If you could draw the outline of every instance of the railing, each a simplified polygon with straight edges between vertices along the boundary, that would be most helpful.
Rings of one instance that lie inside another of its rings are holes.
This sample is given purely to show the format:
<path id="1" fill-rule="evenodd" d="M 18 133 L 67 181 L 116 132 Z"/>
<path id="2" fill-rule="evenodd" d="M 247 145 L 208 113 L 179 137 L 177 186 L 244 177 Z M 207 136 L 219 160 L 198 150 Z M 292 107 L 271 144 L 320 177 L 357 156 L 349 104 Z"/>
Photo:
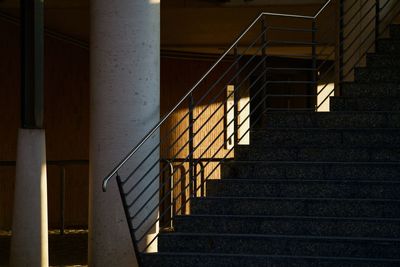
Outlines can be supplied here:
<path id="1" fill-rule="evenodd" d="M 205 74 L 152 129 L 104 179 L 102 190 L 106 191 L 107 184 L 112 177 L 116 178 L 134 247 L 140 265 L 142 253 L 157 251 L 157 237 L 160 232 L 173 230 L 175 216 L 190 214 L 191 199 L 206 196 L 207 180 L 221 178 L 221 166 L 225 161 L 234 159 L 236 150 L 242 145 L 249 145 L 251 131 L 261 125 L 267 112 L 286 110 L 305 111 L 311 112 L 320 111 L 334 92 L 333 83 L 338 89 L 341 83 L 349 79 L 354 68 L 359 66 L 366 54 L 371 52 L 376 39 L 386 32 L 388 25 L 398 13 L 400 1 L 390 0 L 338 1 L 328 0 L 314 16 L 268 13 L 264 12 L 259 15 Z M 360 36 L 369 38 L 366 42 Z M 335 15 L 338 9 L 339 17 Z"/>
<path id="2" fill-rule="evenodd" d="M 60 217 L 59 230 L 62 236 L 65 232 L 65 209 L 66 177 L 66 170 L 67 166 L 79 166 L 83 165 L 87 166 L 89 162 L 88 160 L 51 160 L 46 162 L 48 166 L 54 166 L 59 168 L 60 172 L 60 177 L 59 175 L 60 183 L 60 193 L 59 197 L 60 201 L 59 212 Z M 0 167 L 16 167 L 16 162 L 14 161 L 0 161 Z M 50 193 L 52 188 L 51 187 L 49 191 Z"/>

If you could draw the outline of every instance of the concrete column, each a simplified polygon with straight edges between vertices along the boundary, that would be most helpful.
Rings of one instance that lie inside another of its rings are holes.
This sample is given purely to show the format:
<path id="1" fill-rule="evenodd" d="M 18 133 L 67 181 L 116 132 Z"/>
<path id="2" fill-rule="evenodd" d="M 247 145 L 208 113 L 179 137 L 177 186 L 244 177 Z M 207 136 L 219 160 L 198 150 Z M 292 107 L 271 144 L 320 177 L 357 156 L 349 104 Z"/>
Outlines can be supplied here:
<path id="1" fill-rule="evenodd" d="M 91 37 L 90 41 L 91 95 L 90 109 L 91 113 L 90 154 L 89 244 L 89 266 L 136 266 L 133 247 L 123 210 L 115 179 L 111 180 L 106 193 L 101 190 L 102 179 L 159 120 L 160 92 L 159 76 L 160 58 L 160 5 L 159 0 L 142 0 L 138 1 L 126 0 L 93 0 L 91 4 Z M 123 179 L 133 168 L 139 157 L 134 157 L 120 173 Z M 140 156 L 146 153 L 146 148 L 158 143 L 159 138 L 156 134 L 140 152 Z M 157 180 L 150 189 L 143 196 L 142 202 L 152 194 L 158 185 Z M 154 163 L 151 159 L 158 158 L 158 150 L 144 167 Z M 134 214 L 138 207 L 134 205 L 129 213 Z M 157 174 L 158 170 L 154 169 L 151 174 Z M 132 180 L 137 179 L 136 174 Z M 153 177 L 148 176 L 147 181 Z M 156 217 L 152 215 L 153 222 Z M 131 195 L 130 200 L 135 196 Z"/>
<path id="2" fill-rule="evenodd" d="M 11 244 L 10 266 L 14 267 L 24 267 L 32 266 L 43 267 L 48 266 L 48 235 L 47 212 L 47 187 L 46 164 L 45 135 L 44 130 L 36 129 L 19 129 L 18 143 L 15 192 L 14 197 L 14 207 L 12 228 L 13 232 Z"/>

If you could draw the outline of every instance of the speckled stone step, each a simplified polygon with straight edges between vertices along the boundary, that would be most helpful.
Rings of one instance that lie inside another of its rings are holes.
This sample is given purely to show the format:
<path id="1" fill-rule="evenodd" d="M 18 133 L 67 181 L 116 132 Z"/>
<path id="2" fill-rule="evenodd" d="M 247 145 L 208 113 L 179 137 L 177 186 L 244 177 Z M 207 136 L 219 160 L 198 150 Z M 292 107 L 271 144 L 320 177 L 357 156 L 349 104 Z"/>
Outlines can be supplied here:
<path id="1" fill-rule="evenodd" d="M 392 238 L 400 238 L 400 219 L 362 218 L 315 217 L 287 216 L 253 216 L 213 215 L 191 215 L 189 216 L 177 216 L 174 220 L 174 228 L 176 232 L 197 233 L 239 233 L 246 234 L 287 235 L 331 236 L 365 237 Z"/>
<path id="2" fill-rule="evenodd" d="M 221 164 L 222 178 L 263 179 L 313 179 L 322 180 L 326 179 L 333 180 L 363 180 L 367 179 L 376 180 L 400 180 L 400 163 L 379 163 L 367 162 L 363 163 L 359 162 L 345 163 L 347 162 L 279 162 L 257 161 L 228 161 Z"/>
<path id="3" fill-rule="evenodd" d="M 239 197 L 204 197 L 192 199 L 191 205 L 191 210 L 192 214 L 234 215 L 290 216 L 317 216 L 340 217 L 369 217 L 392 218 L 400 218 L 400 200 L 362 199 L 343 199 L 321 198 L 261 198 Z"/>
<path id="4" fill-rule="evenodd" d="M 341 111 L 400 111 L 400 98 L 390 97 L 330 97 L 330 112 Z"/>
<path id="5" fill-rule="evenodd" d="M 355 68 L 355 81 L 358 82 L 399 82 L 400 80 L 400 69 L 398 68 L 389 68 L 391 67 L 384 68 L 362 67 L 357 67 L 359 68 Z"/>
<path id="6" fill-rule="evenodd" d="M 367 66 L 373 68 L 381 68 L 396 67 L 400 67 L 400 55 L 395 55 L 381 54 L 375 53 L 373 54 L 368 54 L 367 57 Z"/>
<path id="7" fill-rule="evenodd" d="M 377 53 L 382 54 L 394 54 L 399 55 L 400 53 L 400 40 L 392 38 L 387 38 L 389 39 L 379 39 L 377 43 Z"/>
<path id="8" fill-rule="evenodd" d="M 185 267 L 189 266 L 196 267 L 340 267 L 396 267 L 400 266 L 400 260 L 392 259 L 374 259 L 350 257 L 349 258 L 341 257 L 311 257 L 272 255 L 247 255 L 243 254 L 237 255 L 232 254 L 210 253 L 192 253 L 173 252 L 169 253 L 156 253 L 144 254 L 142 255 L 144 266 L 159 267 Z"/>
<path id="9" fill-rule="evenodd" d="M 400 253 L 400 239 L 372 238 L 323 237 L 279 235 L 255 235 L 203 233 L 199 234 L 195 233 L 167 233 L 159 235 L 159 245 L 158 247 L 160 252 L 201 252 L 206 253 L 259 254 L 305 256 L 346 257 L 389 258 L 396 259 Z"/>
<path id="10" fill-rule="evenodd" d="M 272 128 L 271 129 L 261 130 L 253 130 L 250 134 L 250 146 L 260 148 L 268 148 L 272 147 L 285 148 L 296 146 L 303 147 L 311 147 L 322 146 L 320 147 L 332 146 L 340 148 L 343 147 L 400 147 L 400 129 L 396 128 L 392 129 L 376 129 L 372 128 L 358 129 L 341 129 L 307 128 L 309 129 L 283 128 L 280 129 Z M 239 150 L 247 145 L 238 145 Z"/>
<path id="11" fill-rule="evenodd" d="M 322 162 L 326 161 L 349 162 L 384 162 L 388 161 L 393 162 L 400 162 L 400 147 L 389 148 L 369 147 L 358 148 L 354 147 L 346 148 L 342 148 L 331 145 L 327 146 L 315 144 L 315 147 L 291 147 L 287 148 L 267 147 L 258 147 L 254 145 L 246 146 L 241 146 L 236 150 L 235 159 L 240 160 L 253 160 L 257 161 L 261 160 L 276 161 L 303 161 Z"/>
<path id="12" fill-rule="evenodd" d="M 207 196 L 216 197 L 293 197 L 332 198 L 348 198 L 371 199 L 400 199 L 400 181 L 354 181 L 332 180 L 275 180 L 225 179 L 220 180 L 211 180 L 207 182 Z"/>
<path id="13" fill-rule="evenodd" d="M 274 128 L 400 128 L 400 112 L 357 112 L 271 112 L 264 115 L 262 119 L 262 125 L 257 129 Z"/>
<path id="14" fill-rule="evenodd" d="M 382 82 L 378 83 L 378 82 L 373 83 L 351 82 L 345 82 L 341 84 L 342 88 L 341 92 L 343 97 L 400 97 L 400 83 Z"/>
<path id="15" fill-rule="evenodd" d="M 324 128 L 307 128 L 303 129 L 295 128 L 269 128 L 271 129 L 259 130 L 253 130 L 250 134 L 250 146 L 261 148 L 280 147 L 280 148 L 301 147 L 314 147 L 318 146 L 325 147 L 331 146 L 338 147 L 396 147 L 400 146 L 400 129 L 394 128 L 379 129 L 377 128 L 352 129 L 348 128 L 341 129 L 335 128 L 330 129 Z M 238 145 L 239 150 L 247 145 Z"/>
<path id="16" fill-rule="evenodd" d="M 389 26 L 390 34 L 391 39 L 395 39 L 396 40 L 400 39 L 400 25 L 396 24 L 393 24 Z"/>

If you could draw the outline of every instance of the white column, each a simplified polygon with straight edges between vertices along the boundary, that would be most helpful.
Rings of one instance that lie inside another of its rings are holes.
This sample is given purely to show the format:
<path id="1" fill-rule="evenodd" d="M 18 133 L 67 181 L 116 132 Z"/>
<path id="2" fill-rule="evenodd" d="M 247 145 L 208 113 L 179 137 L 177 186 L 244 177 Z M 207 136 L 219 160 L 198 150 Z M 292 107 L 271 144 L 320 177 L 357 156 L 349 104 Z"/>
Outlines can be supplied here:
<path id="1" fill-rule="evenodd" d="M 160 5 L 159 0 L 93 0 L 91 4 L 91 29 L 90 50 L 91 100 L 90 107 L 91 115 L 90 136 L 90 188 L 89 211 L 89 266 L 136 266 L 133 247 L 115 179 L 111 180 L 106 193 L 102 192 L 101 188 L 102 180 L 132 147 L 159 121 L 160 91 L 159 71 L 160 65 Z M 135 163 L 131 161 L 121 174 L 129 173 Z M 159 136 L 150 140 L 146 146 L 158 143 Z M 148 191 L 144 196 L 148 197 L 153 191 Z M 144 155 L 145 150 L 139 152 Z M 158 180 L 154 185 L 158 186 Z"/>
<path id="2" fill-rule="evenodd" d="M 18 136 L 16 178 L 14 201 L 14 207 L 12 228 L 13 232 L 11 244 L 10 266 L 15 267 L 26 267 L 31 266 L 44 267 L 48 266 L 48 234 L 47 211 L 47 186 L 46 163 L 45 131 L 37 129 L 20 129 Z"/>

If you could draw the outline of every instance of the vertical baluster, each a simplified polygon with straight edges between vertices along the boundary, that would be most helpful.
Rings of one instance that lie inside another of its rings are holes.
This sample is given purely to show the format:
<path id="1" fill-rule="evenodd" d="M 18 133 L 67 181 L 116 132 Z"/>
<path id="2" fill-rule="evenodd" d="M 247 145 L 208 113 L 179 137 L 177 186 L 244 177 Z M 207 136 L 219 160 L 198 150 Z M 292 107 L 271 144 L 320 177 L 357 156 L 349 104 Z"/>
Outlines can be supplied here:
<path id="1" fill-rule="evenodd" d="M 236 148 L 236 146 L 238 143 L 238 100 L 239 102 L 238 96 L 238 92 L 237 87 L 239 83 L 239 74 L 235 80 L 234 90 L 233 95 L 234 93 L 234 119 L 233 117 L 234 123 L 234 148 Z M 240 68 L 238 58 L 238 51 L 237 44 L 234 48 L 234 60 L 237 61 L 236 64 L 236 72 L 238 72 Z"/>
<path id="2" fill-rule="evenodd" d="M 189 163 L 189 181 L 190 185 L 189 188 L 191 197 L 195 197 L 196 182 L 195 180 L 196 178 L 194 174 L 194 159 L 193 161 L 194 153 L 194 132 L 193 128 L 194 124 L 194 113 L 193 115 L 194 107 L 194 103 L 193 94 L 191 93 L 189 97 L 189 159 L 188 157 Z"/>
<path id="3" fill-rule="evenodd" d="M 262 78 L 262 86 L 266 85 L 267 79 L 267 72 L 266 74 L 267 63 L 265 58 L 267 55 L 267 41 L 266 22 L 265 18 L 264 16 L 261 20 L 261 28 L 262 36 L 261 43 L 262 49 L 261 51 L 262 55 L 261 60 L 264 60 L 262 66 L 262 70 L 264 74 Z M 263 112 L 267 110 L 267 97 L 266 99 L 267 93 L 267 87 L 265 86 L 262 90 L 262 99 L 264 99 L 262 105 L 263 110 L 261 111 Z"/>
<path id="4" fill-rule="evenodd" d="M 381 1 L 377 0 L 375 2 L 375 41 L 377 41 L 379 37 L 380 29 L 380 2 Z"/>
<path id="5" fill-rule="evenodd" d="M 342 81 L 343 83 L 344 63 L 344 0 L 340 0 L 339 3 L 339 53 L 338 57 L 339 61 L 339 71 L 338 69 L 339 75 L 339 82 L 338 80 L 339 86 L 339 90 L 338 95 L 340 95 L 341 87 Z"/>
<path id="6" fill-rule="evenodd" d="M 318 77 L 317 62 L 317 50 L 316 52 L 317 46 L 317 41 L 316 36 L 317 32 L 316 23 L 316 19 L 313 19 L 312 22 L 312 90 L 311 94 L 316 95 L 318 90 L 317 75 Z M 317 104 L 317 100 L 314 98 L 313 97 L 314 100 L 312 104 L 313 104 L 315 108 L 317 107 L 316 102 Z M 310 99 L 310 97 L 307 98 Z"/>
<path id="7" fill-rule="evenodd" d="M 65 225 L 65 191 L 66 175 L 65 166 L 61 166 L 61 172 L 60 179 L 61 177 L 60 184 L 60 192 L 61 190 L 60 199 L 60 221 L 61 219 L 60 234 L 63 235 L 64 235 Z"/>

